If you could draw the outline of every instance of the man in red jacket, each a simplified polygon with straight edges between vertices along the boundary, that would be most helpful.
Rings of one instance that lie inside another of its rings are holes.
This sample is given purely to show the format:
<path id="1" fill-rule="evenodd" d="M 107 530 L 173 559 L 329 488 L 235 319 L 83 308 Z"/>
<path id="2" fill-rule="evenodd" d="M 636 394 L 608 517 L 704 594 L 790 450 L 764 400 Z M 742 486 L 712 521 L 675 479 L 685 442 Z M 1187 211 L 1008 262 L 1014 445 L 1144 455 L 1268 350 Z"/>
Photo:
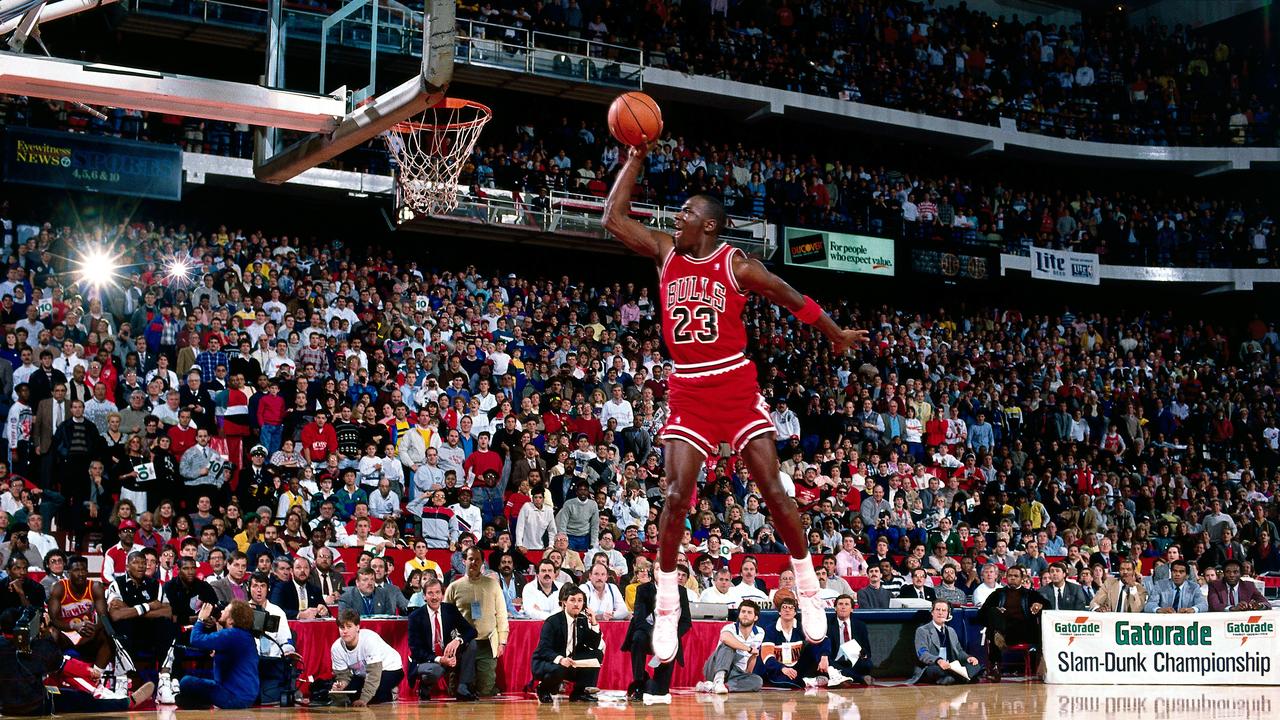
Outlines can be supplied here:
<path id="1" fill-rule="evenodd" d="M 336 432 L 332 426 L 327 423 L 327 412 L 319 409 L 315 414 L 313 422 L 306 424 L 301 433 L 302 455 L 318 470 L 324 467 L 330 453 L 335 452 L 337 447 L 337 441 Z"/>

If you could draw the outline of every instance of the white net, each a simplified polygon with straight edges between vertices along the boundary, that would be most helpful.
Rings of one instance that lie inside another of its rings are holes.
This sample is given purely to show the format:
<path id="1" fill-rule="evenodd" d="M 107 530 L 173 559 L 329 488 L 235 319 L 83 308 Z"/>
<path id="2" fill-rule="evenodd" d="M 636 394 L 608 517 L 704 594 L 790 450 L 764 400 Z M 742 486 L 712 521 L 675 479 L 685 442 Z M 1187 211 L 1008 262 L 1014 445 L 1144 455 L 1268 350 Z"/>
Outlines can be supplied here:
<path id="1" fill-rule="evenodd" d="M 382 136 L 389 152 L 397 164 L 396 179 L 401 205 L 420 215 L 440 215 L 449 213 L 458 206 L 459 179 L 482 129 L 492 116 L 488 107 L 475 102 L 453 98 L 447 98 L 417 117 L 398 124 Z"/>

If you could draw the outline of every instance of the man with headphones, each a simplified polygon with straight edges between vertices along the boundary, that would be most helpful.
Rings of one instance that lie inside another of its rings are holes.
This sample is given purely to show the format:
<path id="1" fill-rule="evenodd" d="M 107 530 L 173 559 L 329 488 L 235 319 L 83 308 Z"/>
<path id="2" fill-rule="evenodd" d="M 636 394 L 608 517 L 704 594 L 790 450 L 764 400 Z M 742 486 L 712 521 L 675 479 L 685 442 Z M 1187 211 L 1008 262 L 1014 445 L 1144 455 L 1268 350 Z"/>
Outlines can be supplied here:
<path id="1" fill-rule="evenodd" d="M 916 630 L 914 641 L 917 657 L 917 668 L 909 682 L 913 684 L 923 683 L 944 685 L 974 683 L 982 676 L 982 666 L 979 660 L 966 652 L 953 628 L 946 624 L 952 619 L 951 606 L 947 601 L 935 600 L 932 606 L 931 621 Z"/>

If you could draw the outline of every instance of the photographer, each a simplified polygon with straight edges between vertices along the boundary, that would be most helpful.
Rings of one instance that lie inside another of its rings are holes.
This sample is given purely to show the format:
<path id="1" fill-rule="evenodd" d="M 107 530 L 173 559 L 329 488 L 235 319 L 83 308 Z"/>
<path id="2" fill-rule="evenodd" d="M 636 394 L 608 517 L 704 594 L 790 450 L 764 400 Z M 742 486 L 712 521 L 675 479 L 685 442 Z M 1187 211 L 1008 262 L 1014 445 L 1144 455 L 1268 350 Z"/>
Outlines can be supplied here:
<path id="1" fill-rule="evenodd" d="M 0 613 L 0 696 L 0 716 L 30 716 L 90 712 L 100 713 L 125 711 L 150 698 L 156 687 L 151 683 L 143 684 L 130 696 L 108 692 L 96 686 L 103 673 L 85 662 L 64 656 L 54 641 L 47 636 L 47 629 L 39 626 L 44 613 L 34 608 L 20 609 L 14 608 Z M 57 693 L 50 693 L 48 685 L 59 687 Z"/>
<path id="2" fill-rule="evenodd" d="M 233 601 L 223 611 L 217 623 L 212 618 L 214 605 L 204 603 L 192 628 L 190 643 L 193 647 L 213 651 L 213 679 L 208 679 L 189 675 L 181 679 L 179 685 L 178 706 L 185 709 L 199 709 L 213 706 L 222 709 L 238 709 L 250 707 L 258 701 L 260 687 L 258 673 L 257 646 L 251 631 L 254 624 L 254 611 L 250 605 L 242 601 Z"/>

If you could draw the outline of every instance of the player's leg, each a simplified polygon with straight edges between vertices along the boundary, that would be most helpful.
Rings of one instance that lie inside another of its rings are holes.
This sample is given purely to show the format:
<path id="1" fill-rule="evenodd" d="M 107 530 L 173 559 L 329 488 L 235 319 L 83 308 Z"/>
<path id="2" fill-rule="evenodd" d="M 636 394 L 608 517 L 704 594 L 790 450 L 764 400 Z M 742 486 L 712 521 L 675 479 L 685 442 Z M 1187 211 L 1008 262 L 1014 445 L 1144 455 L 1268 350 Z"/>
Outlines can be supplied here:
<path id="1" fill-rule="evenodd" d="M 676 567 L 686 518 L 688 514 L 699 468 L 707 456 L 703 451 L 686 441 L 676 438 L 668 438 L 664 446 L 665 470 L 669 483 L 659 521 L 659 544 L 654 574 L 656 587 L 656 607 L 652 643 L 653 655 L 662 663 L 672 662 L 678 651 L 678 628 L 680 612 L 680 601 Z"/>
<path id="2" fill-rule="evenodd" d="M 826 638 L 826 610 L 818 595 L 820 589 L 812 560 L 809 554 L 803 528 L 794 498 L 787 494 L 780 481 L 776 447 L 773 433 L 765 433 L 748 440 L 741 452 L 770 512 L 770 516 L 779 536 L 786 545 L 792 557 L 792 568 L 796 576 L 797 598 L 801 624 L 807 640 L 812 643 L 820 642 Z"/>

